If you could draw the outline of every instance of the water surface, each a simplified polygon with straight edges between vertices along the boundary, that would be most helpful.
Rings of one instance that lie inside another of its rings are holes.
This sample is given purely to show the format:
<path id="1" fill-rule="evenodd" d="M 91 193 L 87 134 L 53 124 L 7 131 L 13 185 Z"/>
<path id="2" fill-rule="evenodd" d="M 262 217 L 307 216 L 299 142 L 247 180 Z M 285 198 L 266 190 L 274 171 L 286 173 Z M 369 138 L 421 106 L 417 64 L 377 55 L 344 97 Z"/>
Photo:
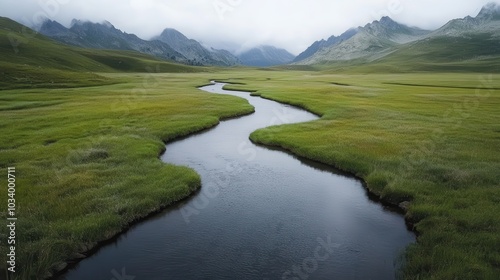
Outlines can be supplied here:
<path id="1" fill-rule="evenodd" d="M 394 279 L 399 257 L 407 245 L 415 240 L 414 234 L 407 229 L 402 216 L 369 199 L 361 182 L 324 165 L 302 160 L 283 152 L 256 146 L 248 140 L 249 134 L 257 129 L 278 124 L 311 121 L 318 118 L 303 110 L 257 97 L 251 97 L 247 92 L 223 91 L 223 83 L 201 88 L 211 94 L 230 94 L 247 99 L 255 108 L 255 114 L 223 122 L 212 129 L 169 144 L 162 158 L 164 162 L 192 167 L 202 176 L 202 190 L 190 199 L 135 226 L 110 245 L 104 247 L 91 257 L 84 260 L 60 279 L 113 279 L 117 280 L 164 279 L 372 279 Z"/>

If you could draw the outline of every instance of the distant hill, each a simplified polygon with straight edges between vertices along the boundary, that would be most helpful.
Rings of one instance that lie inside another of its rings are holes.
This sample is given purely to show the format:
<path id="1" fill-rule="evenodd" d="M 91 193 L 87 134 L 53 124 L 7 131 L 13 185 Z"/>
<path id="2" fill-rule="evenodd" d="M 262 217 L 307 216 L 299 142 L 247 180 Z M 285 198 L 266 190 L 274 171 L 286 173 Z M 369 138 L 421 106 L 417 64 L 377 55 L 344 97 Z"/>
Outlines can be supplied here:
<path id="1" fill-rule="evenodd" d="M 388 17 L 383 17 L 380 21 L 376 21 L 354 30 L 357 32 L 352 31 L 346 35 L 353 35 L 346 39 L 332 45 L 323 48 L 319 50 L 313 55 L 296 63 L 306 65 L 337 61 L 342 61 L 362 58 L 373 59 L 384 56 L 392 51 L 399 45 L 421 39 L 431 31 L 424 30 L 397 23 Z"/>
<path id="2" fill-rule="evenodd" d="M 469 34 L 476 34 L 480 33 L 487 34 L 500 34 L 500 5 L 493 3 L 491 3 L 484 6 L 476 17 L 472 17 L 468 16 L 461 19 L 455 19 L 450 21 L 442 27 L 431 34 L 434 37 L 442 36 L 455 37 L 463 37 Z"/>
<path id="3" fill-rule="evenodd" d="M 141 39 L 135 35 L 126 33 L 116 28 L 110 23 L 106 21 L 102 23 L 96 23 L 85 21 L 73 20 L 69 29 L 65 27 L 56 21 L 46 20 L 39 29 L 40 33 L 60 42 L 71 45 L 86 48 L 102 49 L 125 50 L 131 50 L 150 55 L 163 59 L 191 65 L 204 66 L 208 65 L 225 66 L 231 66 L 239 63 L 238 59 L 228 51 L 211 49 L 204 48 L 201 44 L 194 40 L 189 39 L 179 32 L 173 29 L 166 29 L 161 35 L 156 37 L 149 41 Z"/>
<path id="4" fill-rule="evenodd" d="M 296 67 L 303 65 L 318 66 L 322 69 L 326 67 L 339 70 L 349 69 L 359 71 L 400 71 L 404 72 L 419 71 L 471 71 L 500 72 L 500 5 L 492 3 L 483 7 L 476 17 L 469 16 L 461 19 L 454 19 L 435 31 L 427 31 L 397 23 L 388 17 L 383 18 L 359 28 L 356 34 L 342 42 L 321 48 L 312 55 L 294 63 Z"/>
<path id="5" fill-rule="evenodd" d="M 194 72 L 205 71 L 205 68 L 198 68 L 164 61 L 154 57 L 134 51 L 102 50 L 88 49 L 61 44 L 34 31 L 8 18 L 0 17 L 0 89 L 42 87 L 70 87 L 86 85 L 87 86 L 114 82 L 92 72 L 146 72 L 150 71 L 159 72 Z M 55 25 L 53 32 L 65 31 L 61 29 L 58 31 Z"/>
<path id="6" fill-rule="evenodd" d="M 324 39 L 315 42 L 303 52 L 296 57 L 293 61 L 294 62 L 298 62 L 306 59 L 312 56 L 322 49 L 330 47 L 338 44 L 343 42 L 344 41 L 349 39 L 358 33 L 359 29 L 357 28 L 352 28 L 345 32 L 339 36 L 332 36 L 325 41 Z"/>
<path id="7" fill-rule="evenodd" d="M 189 64 L 196 65 L 208 65 L 227 66 L 231 66 L 239 64 L 239 60 L 229 52 L 224 50 L 208 49 L 204 47 L 197 41 L 193 39 L 189 39 L 180 32 L 174 29 L 167 28 L 158 36 L 153 38 L 153 40 L 158 40 L 170 46 L 177 52 L 183 55 L 188 60 Z"/>
<path id="8" fill-rule="evenodd" d="M 39 32 L 44 35 L 66 44 L 87 48 L 123 50 L 132 50 L 151 55 L 164 59 L 183 63 L 187 62 L 187 59 L 168 45 L 158 41 L 149 41 L 143 40 L 132 34 L 128 34 L 116 29 L 110 22 L 98 23 L 94 23 L 86 21 L 73 20 L 70 28 L 66 28 L 57 22 L 49 20 L 46 20 L 40 27 Z"/>
<path id="9" fill-rule="evenodd" d="M 500 6 L 495 4 L 487 4 L 476 17 L 466 17 L 462 19 L 455 19 L 450 21 L 439 29 L 429 34 L 420 40 L 399 46 L 394 52 L 373 62 L 372 65 L 381 69 L 390 69 L 398 71 L 465 71 L 488 72 L 500 72 Z"/>
<path id="10" fill-rule="evenodd" d="M 41 25 L 39 34 L 26 37 L 24 30 L 31 30 L 8 18 L 0 18 L 0 88 L 47 86 L 58 83 L 69 86 L 81 84 L 85 80 L 100 83 L 107 79 L 90 72 L 144 72 L 148 68 L 160 66 L 160 72 L 183 72 L 206 71 L 205 67 L 197 68 L 179 64 L 227 66 L 239 64 L 260 67 L 275 66 L 279 69 L 313 70 L 375 72 L 387 71 L 396 72 L 429 71 L 467 71 L 500 72 L 500 5 L 492 3 L 484 6 L 476 16 L 452 20 L 437 30 L 429 31 L 407 26 L 385 17 L 361 27 L 349 30 L 339 36 L 333 36 L 326 40 L 317 41 L 297 57 L 284 50 L 269 46 L 257 47 L 235 56 L 227 51 L 207 48 L 174 29 L 167 29 L 151 41 L 143 40 L 134 35 L 120 31 L 108 22 L 97 23 L 74 21 L 69 29 L 54 21 L 47 20 Z M 12 41 L 19 44 L 14 52 Z"/>
<path id="11" fill-rule="evenodd" d="M 476 17 L 466 17 L 462 19 L 456 19 L 449 22 L 439 29 L 422 39 L 402 46 L 388 56 L 376 62 L 380 65 L 391 65 L 398 64 L 405 68 L 402 62 L 411 62 L 412 69 L 429 71 L 436 70 L 446 71 L 455 70 L 490 72 L 500 72 L 500 6 L 495 4 L 489 4 L 484 7 Z"/>
<path id="12" fill-rule="evenodd" d="M 283 49 L 281 49 L 271 46 L 258 46 L 260 47 L 253 48 L 242 53 L 238 57 L 241 61 L 243 65 L 249 66 L 264 67 L 286 64 L 292 62 L 295 57 L 294 55 Z"/>

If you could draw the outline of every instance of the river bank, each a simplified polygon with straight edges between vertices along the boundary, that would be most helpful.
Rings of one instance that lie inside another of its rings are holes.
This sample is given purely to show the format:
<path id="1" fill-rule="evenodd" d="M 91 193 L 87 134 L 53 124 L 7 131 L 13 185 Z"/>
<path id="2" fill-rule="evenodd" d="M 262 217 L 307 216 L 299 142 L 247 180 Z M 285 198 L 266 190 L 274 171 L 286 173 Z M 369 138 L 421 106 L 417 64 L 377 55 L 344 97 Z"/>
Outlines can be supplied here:
<path id="1" fill-rule="evenodd" d="M 255 146 L 248 140 L 248 135 L 255 129 L 273 125 L 315 120 L 316 116 L 296 108 L 255 97 L 243 92 L 224 92 L 221 85 L 205 88 L 210 94 L 225 93 L 247 99 L 256 109 L 254 114 L 222 123 L 214 129 L 169 144 L 162 159 L 171 164 L 188 166 L 201 175 L 203 188 L 197 195 L 178 208 L 156 216 L 142 223 L 112 246 L 107 246 L 66 275 L 68 279 L 86 279 L 107 273 L 115 267 L 126 267 L 128 275 L 144 278 L 157 278 L 167 274 L 173 279 L 197 279 L 204 277 L 223 279 L 253 279 L 257 277 L 284 278 L 293 264 L 301 264 L 308 256 L 308 248 L 314 249 L 317 237 L 337 244 L 311 276 L 318 277 L 339 277 L 343 275 L 376 275 L 381 279 L 392 279 L 395 274 L 394 261 L 414 236 L 407 231 L 402 217 L 369 200 L 360 181 L 344 176 L 329 167 L 302 161 L 281 152 Z M 236 262 L 228 263 L 227 259 L 236 259 Z M 358 233 L 361 238 L 354 238 Z"/>
<path id="2" fill-rule="evenodd" d="M 419 234 L 417 245 L 411 246 L 407 252 L 408 260 L 404 268 L 404 279 L 441 279 L 456 278 L 473 279 L 477 278 L 492 279 L 498 272 L 498 254 L 488 249 L 495 247 L 495 237 L 499 231 L 500 220 L 494 214 L 498 206 L 498 173 L 494 171 L 498 166 L 493 147 L 498 144 L 494 119 L 499 103 L 494 76 L 487 76 L 479 74 L 442 74 L 320 75 L 271 75 L 264 81 L 255 77 L 234 77 L 228 80 L 247 83 L 243 86 L 233 85 L 231 89 L 246 88 L 260 89 L 254 95 L 306 108 L 323 116 L 321 121 L 284 127 L 266 128 L 253 133 L 250 138 L 258 144 L 280 147 L 302 156 L 334 166 L 353 173 L 365 180 L 369 189 L 383 200 L 407 209 L 406 216 Z M 339 83 L 353 86 L 338 86 Z"/>
<path id="3" fill-rule="evenodd" d="M 165 147 L 163 142 L 216 125 L 222 119 L 253 112 L 253 108 L 245 101 L 231 97 L 199 94 L 195 87 L 208 79 L 203 74 L 191 76 L 180 74 L 174 82 L 169 74 L 159 74 L 155 76 L 155 83 L 143 83 L 151 76 L 147 74 L 108 75 L 126 82 L 101 86 L 64 89 L 19 89 L 2 91 L 2 98 L 8 101 L 0 112 L 2 129 L 6 131 L 0 142 L 0 169 L 15 166 L 18 172 L 17 197 L 24 208 L 19 213 L 18 237 L 16 241 L 21 243 L 16 253 L 19 269 L 14 276 L 18 279 L 42 278 L 47 277 L 66 266 L 65 260 L 80 258 L 100 241 L 109 239 L 129 226 L 132 221 L 136 221 L 163 207 L 188 196 L 200 186 L 199 176 L 191 169 L 163 164 L 157 157 Z M 0 199 L 7 201 L 6 192 L 1 192 Z M 16 103 L 32 105 L 20 107 Z M 7 244 L 0 244 L 1 249 Z"/>

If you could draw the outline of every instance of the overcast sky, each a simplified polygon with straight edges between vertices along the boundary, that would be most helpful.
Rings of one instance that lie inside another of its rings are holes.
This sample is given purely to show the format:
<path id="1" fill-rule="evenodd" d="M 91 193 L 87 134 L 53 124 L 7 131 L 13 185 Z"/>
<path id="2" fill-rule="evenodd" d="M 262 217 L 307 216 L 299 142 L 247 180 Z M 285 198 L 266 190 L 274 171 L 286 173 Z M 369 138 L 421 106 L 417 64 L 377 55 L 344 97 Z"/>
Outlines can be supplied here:
<path id="1" fill-rule="evenodd" d="M 475 16 L 487 2 L 500 2 L 500 0 L 0 0 L 0 15 L 8 17 L 30 26 L 36 24 L 42 16 L 56 20 L 68 27 L 74 18 L 96 22 L 109 21 L 117 28 L 128 33 L 133 33 L 144 39 L 149 39 L 168 27 L 177 29 L 189 37 L 216 48 L 224 47 L 233 51 L 249 48 L 261 44 L 268 44 L 283 48 L 295 54 L 302 52 L 314 41 L 334 35 L 338 35 L 350 28 L 360 26 L 386 15 L 401 23 L 427 29 L 436 29 L 452 19 L 470 15 Z"/>

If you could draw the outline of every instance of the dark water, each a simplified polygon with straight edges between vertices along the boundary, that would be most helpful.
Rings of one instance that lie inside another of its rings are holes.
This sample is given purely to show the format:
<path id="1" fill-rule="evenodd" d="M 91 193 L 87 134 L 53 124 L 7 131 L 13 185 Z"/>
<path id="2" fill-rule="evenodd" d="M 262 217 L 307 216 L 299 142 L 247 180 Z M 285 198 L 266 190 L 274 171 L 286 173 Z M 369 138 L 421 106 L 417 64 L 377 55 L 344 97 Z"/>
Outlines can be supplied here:
<path id="1" fill-rule="evenodd" d="M 407 230 L 403 217 L 370 200 L 360 181 L 340 174 L 335 170 L 320 164 L 302 161 L 286 153 L 255 146 L 247 138 L 255 130 L 269 125 L 315 120 L 316 116 L 302 110 L 255 97 L 243 92 L 225 92 L 222 83 L 202 88 L 209 92 L 235 95 L 247 99 L 256 109 L 255 114 L 223 122 L 213 129 L 167 145 L 167 150 L 161 160 L 170 163 L 189 166 L 202 176 L 202 190 L 191 199 L 135 226 L 112 244 L 104 247 L 91 257 L 83 261 L 60 279 L 101 279 L 120 280 L 163 279 L 383 279 L 393 279 L 404 248 L 415 240 L 414 234 Z"/>

